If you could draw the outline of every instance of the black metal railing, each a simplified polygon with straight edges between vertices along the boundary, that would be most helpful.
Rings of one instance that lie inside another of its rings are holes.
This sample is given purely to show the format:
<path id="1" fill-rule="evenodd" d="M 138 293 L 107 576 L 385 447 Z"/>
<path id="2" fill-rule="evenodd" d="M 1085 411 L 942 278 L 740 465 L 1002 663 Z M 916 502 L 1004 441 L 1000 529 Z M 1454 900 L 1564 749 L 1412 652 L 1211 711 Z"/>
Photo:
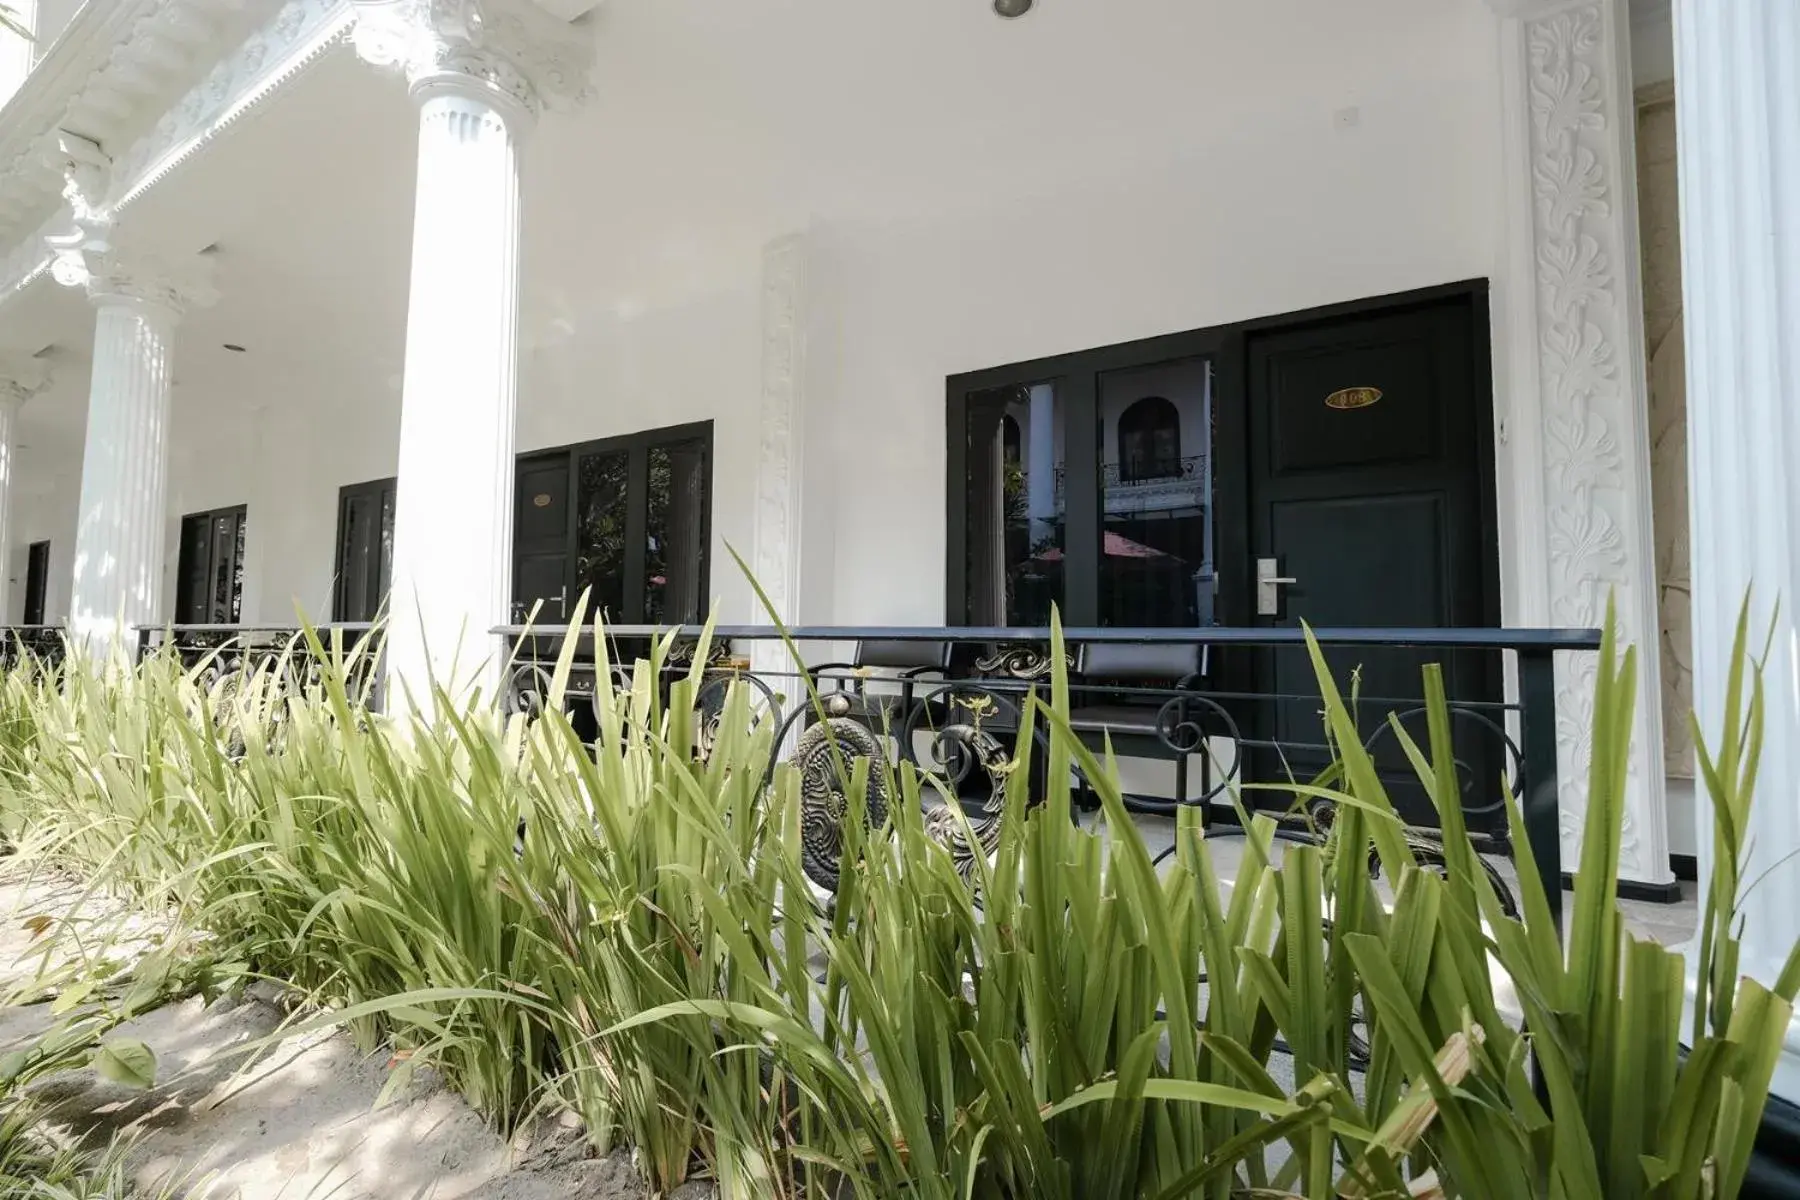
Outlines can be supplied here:
<path id="1" fill-rule="evenodd" d="M 1127 805 L 1138 813 L 1167 815 L 1182 806 L 1201 806 L 1204 819 L 1236 823 L 1239 804 L 1295 818 L 1317 830 L 1331 814 L 1298 798 L 1291 785 L 1318 780 L 1335 758 L 1324 731 L 1302 630 L 1292 629 L 1071 629 L 1064 631 L 1071 728 L 1093 747 L 1110 743 L 1120 759 L 1158 760 L 1173 767 L 1172 795 L 1133 794 Z M 782 634 L 766 626 L 716 626 L 700 696 L 703 717 L 736 679 L 755 689 L 759 718 L 777 721 L 787 753 L 805 757 L 792 736 L 823 718 L 862 726 L 892 754 L 936 778 L 975 814 L 993 791 L 994 742 L 1012 752 L 1028 692 L 1046 687 L 1051 673 L 1050 632 L 1041 628 L 809 627 L 788 630 L 800 661 L 774 643 Z M 1413 833 L 1428 847 L 1436 814 L 1394 730 L 1395 723 L 1422 746 L 1427 742 L 1422 691 L 1388 695 L 1354 693 L 1351 669 L 1386 655 L 1410 666 L 1439 660 L 1449 677 L 1453 752 L 1466 821 L 1487 854 L 1512 857 L 1502 797 L 1518 797 L 1533 859 L 1545 881 L 1563 878 L 1557 803 L 1555 654 L 1597 651 L 1601 635 L 1591 630 L 1326 629 L 1314 631 L 1358 720 L 1359 734 Z M 553 667 L 570 635 L 579 640 L 564 703 L 579 719 L 599 683 L 593 634 L 512 626 L 495 629 L 510 667 L 505 696 L 512 710 L 529 712 L 542 705 Z M 673 669 L 688 670 L 701 628 L 608 627 L 607 660 L 620 683 L 656 639 L 670 639 Z M 1518 699 L 1501 698 L 1510 658 Z M 1284 692 L 1269 685 L 1280 678 L 1307 682 Z M 1560 913 L 1561 891 L 1552 887 L 1551 906 Z"/>
<path id="2" fill-rule="evenodd" d="M 296 690 L 318 676 L 319 657 L 299 626 L 206 624 L 184 624 L 161 627 L 143 627 L 138 630 L 138 657 L 164 651 L 172 653 L 190 670 L 202 670 L 215 680 L 238 674 L 279 671 Z M 379 706 L 380 665 L 374 641 L 378 627 L 365 621 L 320 625 L 314 630 L 325 656 L 342 654 L 351 671 L 347 683 L 359 694 L 370 696 L 373 705 Z"/>
<path id="3" fill-rule="evenodd" d="M 27 657 L 49 665 L 62 662 L 66 656 L 67 642 L 63 626 L 31 624 L 0 626 L 0 668 L 11 668 Z"/>

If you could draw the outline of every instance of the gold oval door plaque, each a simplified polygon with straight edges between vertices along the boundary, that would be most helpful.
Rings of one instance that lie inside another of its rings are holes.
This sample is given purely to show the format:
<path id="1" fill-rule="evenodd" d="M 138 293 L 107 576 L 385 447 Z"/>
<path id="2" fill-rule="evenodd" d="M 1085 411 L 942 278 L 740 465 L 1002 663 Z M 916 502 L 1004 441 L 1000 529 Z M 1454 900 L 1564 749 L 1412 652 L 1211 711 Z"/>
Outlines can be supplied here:
<path id="1" fill-rule="evenodd" d="M 545 508 L 550 505 L 552 497 L 546 493 L 538 493 L 533 498 L 533 505 L 540 508 Z"/>
<path id="2" fill-rule="evenodd" d="M 1345 411 L 1366 408 L 1378 402 L 1383 396 L 1381 389 L 1370 387 L 1351 387 L 1336 391 L 1325 397 L 1325 405 L 1333 410 Z"/>

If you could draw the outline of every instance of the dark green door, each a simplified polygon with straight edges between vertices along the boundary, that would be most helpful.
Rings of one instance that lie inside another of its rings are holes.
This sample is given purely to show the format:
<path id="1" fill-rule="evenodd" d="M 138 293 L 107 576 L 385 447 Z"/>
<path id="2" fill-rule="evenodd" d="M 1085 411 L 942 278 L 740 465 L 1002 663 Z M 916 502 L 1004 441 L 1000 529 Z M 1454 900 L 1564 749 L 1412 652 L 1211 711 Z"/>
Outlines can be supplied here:
<path id="1" fill-rule="evenodd" d="M 1491 516 L 1491 407 L 1480 305 L 1466 296 L 1247 334 L 1249 577 L 1252 613 L 1258 625 L 1384 628 L 1481 627 L 1496 622 L 1497 543 Z M 1452 700 L 1489 703 L 1499 700 L 1499 665 L 1490 655 L 1344 647 L 1328 656 L 1346 694 L 1354 671 L 1360 672 L 1360 722 L 1367 737 L 1391 712 L 1413 708 L 1421 694 L 1420 667 L 1430 659 L 1443 660 Z M 1258 688 L 1295 698 L 1263 707 L 1255 724 L 1289 748 L 1288 763 L 1300 778 L 1323 765 L 1323 755 L 1304 749 L 1322 741 L 1316 683 L 1306 654 L 1280 650 L 1260 656 Z M 1480 811 L 1495 803 L 1506 754 L 1502 735 L 1478 718 L 1458 716 L 1454 729 L 1466 809 Z M 1396 742 L 1377 743 L 1377 756 L 1395 799 L 1411 821 L 1435 824 L 1435 816 Z M 1286 774 L 1277 756 L 1262 754 L 1251 764 L 1265 780 Z M 1423 721 L 1415 716 L 1406 728 L 1423 741 Z"/>

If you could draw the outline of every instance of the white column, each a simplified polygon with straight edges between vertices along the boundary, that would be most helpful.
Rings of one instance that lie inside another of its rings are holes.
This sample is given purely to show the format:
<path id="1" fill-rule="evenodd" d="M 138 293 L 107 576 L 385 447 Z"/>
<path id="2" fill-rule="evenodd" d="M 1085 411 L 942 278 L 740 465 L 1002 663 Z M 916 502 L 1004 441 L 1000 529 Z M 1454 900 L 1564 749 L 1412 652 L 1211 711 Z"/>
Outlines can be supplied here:
<path id="1" fill-rule="evenodd" d="M 1660 703 L 1657 601 L 1651 496 L 1649 416 L 1639 263 L 1633 104 L 1627 0 L 1488 0 L 1502 18 L 1505 155 L 1506 254 L 1495 297 L 1497 401 L 1511 565 L 1505 616 L 1510 625 L 1600 626 L 1612 597 L 1623 638 L 1638 647 L 1638 692 L 1620 869 L 1625 881 L 1671 893 Z M 1574 868 L 1583 824 L 1594 669 L 1591 657 L 1570 656 L 1558 665 L 1558 753 L 1565 868 Z"/>
<path id="2" fill-rule="evenodd" d="M 519 146 L 547 99 L 578 99 L 585 70 L 583 35 L 523 0 L 488 0 L 451 6 L 419 0 L 357 1 L 356 46 L 366 60 L 403 67 L 420 114 L 415 217 L 403 385 L 388 663 L 390 705 L 422 705 L 434 686 L 460 698 L 476 685 L 493 694 L 501 659 L 489 629 L 508 620 L 512 585 L 512 524 L 520 274 Z"/>
<path id="3" fill-rule="evenodd" d="M 1028 512 L 1030 525 L 1030 545 L 1035 548 L 1052 536 L 1056 509 L 1055 448 L 1057 431 L 1054 385 L 1038 384 L 1030 388 L 1026 463 Z"/>
<path id="4" fill-rule="evenodd" d="M 804 465 L 805 457 L 809 236 L 803 232 L 776 239 L 764 247 L 762 258 L 762 377 L 759 421 L 756 507 L 753 517 L 751 569 L 775 616 L 788 625 L 801 621 Z M 793 670 L 786 649 L 778 643 L 759 643 L 750 648 L 754 669 L 773 677 Z M 746 617 L 753 624 L 768 624 L 771 614 L 756 600 L 756 609 Z"/>
<path id="5" fill-rule="evenodd" d="M 17 485 L 16 430 L 20 410 L 27 401 L 49 383 L 49 373 L 43 361 L 34 357 L 0 358 L 0 623 L 10 622 L 12 613 L 10 587 L 13 531 L 11 518 Z"/>
<path id="6" fill-rule="evenodd" d="M 1751 625 L 1752 650 L 1774 629 L 1766 668 L 1765 731 L 1743 881 L 1759 880 L 1743 902 L 1742 970 L 1768 983 L 1774 980 L 1795 937 L 1800 891 L 1800 651 L 1795 613 L 1800 606 L 1800 317 L 1800 7 L 1791 0 L 1675 0 L 1676 82 L 1688 398 L 1694 700 L 1707 744 L 1719 745 L 1733 632 L 1744 593 L 1754 585 Z M 1791 1026 L 1775 1090 L 1800 1102 L 1800 1029 Z M 1697 821 L 1701 878 L 1709 878 L 1716 850 L 1710 814 L 1703 797 Z"/>
<path id="7" fill-rule="evenodd" d="M 64 285 L 84 287 L 97 310 L 70 609 L 73 636 L 99 654 L 117 645 L 130 650 L 138 627 L 163 621 L 163 582 L 173 333 L 188 307 L 211 302 L 210 263 L 197 257 L 176 262 L 119 253 L 97 237 L 84 244 L 59 243 L 54 276 Z"/>

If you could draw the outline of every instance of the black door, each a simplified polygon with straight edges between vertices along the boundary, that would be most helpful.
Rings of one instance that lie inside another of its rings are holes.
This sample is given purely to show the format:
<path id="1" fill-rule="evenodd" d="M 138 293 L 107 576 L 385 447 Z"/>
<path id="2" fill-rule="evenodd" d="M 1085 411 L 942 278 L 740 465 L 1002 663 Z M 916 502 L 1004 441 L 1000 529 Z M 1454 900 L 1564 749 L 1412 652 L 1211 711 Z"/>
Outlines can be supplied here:
<path id="1" fill-rule="evenodd" d="M 396 481 L 391 478 L 346 487 L 341 490 L 338 523 L 338 549 L 334 603 L 334 620 L 345 622 L 375 621 L 386 602 L 391 583 Z"/>
<path id="2" fill-rule="evenodd" d="M 240 620 L 246 523 L 246 508 L 240 506 L 189 515 L 182 519 L 178 565 L 176 622 L 186 624 L 235 624 Z"/>
<path id="3" fill-rule="evenodd" d="M 1479 301 L 1465 297 L 1245 334 L 1249 607 L 1258 625 L 1383 628 L 1481 627 L 1497 621 L 1497 546 L 1491 509 L 1491 404 Z M 1360 725 L 1367 738 L 1392 711 L 1408 712 L 1421 694 L 1420 667 L 1431 658 L 1443 661 L 1451 700 L 1484 703 L 1499 701 L 1499 670 L 1491 655 L 1345 647 L 1327 655 L 1347 696 L 1353 670 L 1360 672 Z M 1304 748 L 1322 741 L 1315 678 L 1306 654 L 1273 650 L 1259 657 L 1257 690 L 1297 698 L 1263 708 L 1254 724 L 1286 748 L 1286 761 L 1259 754 L 1251 764 L 1263 779 L 1307 775 L 1322 765 L 1322 755 Z M 1460 715 L 1454 725 L 1466 807 L 1478 811 L 1495 802 L 1505 750 L 1497 729 Z M 1379 739 L 1377 757 L 1395 800 L 1409 820 L 1434 824 L 1431 808 L 1395 739 Z M 1423 741 L 1423 721 L 1407 719 L 1407 730 Z"/>
<path id="4" fill-rule="evenodd" d="M 41 625 L 45 623 L 47 585 L 51 544 L 48 540 L 29 545 L 23 621 L 25 625 Z"/>
<path id="5" fill-rule="evenodd" d="M 520 624 L 529 619 L 539 624 L 560 624 L 568 618 L 567 578 L 571 546 L 570 460 L 566 452 L 521 459 L 517 469 L 515 493 L 513 619 Z"/>
<path id="6" fill-rule="evenodd" d="M 524 456 L 517 466 L 514 523 L 514 621 L 522 624 L 537 605 L 537 624 L 561 624 L 571 616 L 578 596 L 588 594 L 588 612 L 614 623 L 688 624 L 705 618 L 709 586 L 711 426 L 706 423 L 648 431 Z"/>

